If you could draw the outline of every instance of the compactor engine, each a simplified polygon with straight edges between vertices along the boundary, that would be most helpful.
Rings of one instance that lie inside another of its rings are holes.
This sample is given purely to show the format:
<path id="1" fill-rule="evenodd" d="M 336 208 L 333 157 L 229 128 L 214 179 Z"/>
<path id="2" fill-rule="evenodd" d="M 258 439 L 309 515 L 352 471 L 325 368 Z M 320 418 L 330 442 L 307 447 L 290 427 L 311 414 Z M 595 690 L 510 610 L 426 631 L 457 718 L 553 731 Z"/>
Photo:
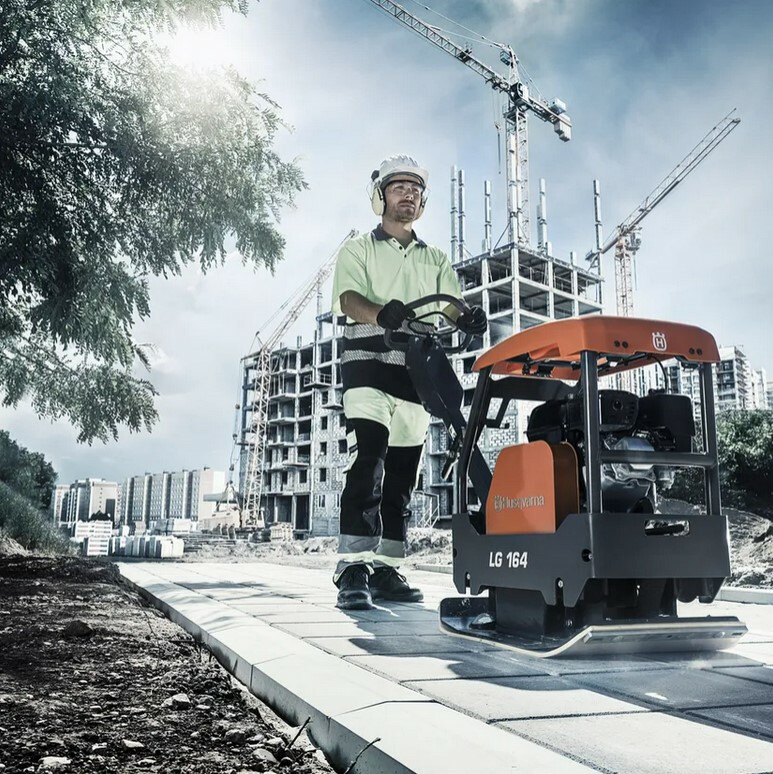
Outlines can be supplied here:
<path id="1" fill-rule="evenodd" d="M 662 391 L 653 391 L 643 398 L 627 391 L 607 389 L 599 391 L 600 418 L 599 429 L 600 445 L 602 449 L 625 451 L 691 452 L 695 433 L 692 401 L 688 396 L 667 394 Z M 676 469 L 644 463 L 619 462 L 603 464 L 601 468 L 602 499 L 610 510 L 625 512 L 655 513 L 658 495 L 673 485 Z M 583 405 L 580 397 L 548 401 L 534 408 L 528 420 L 527 435 L 529 441 L 543 440 L 549 444 L 568 443 L 575 449 L 580 466 L 584 466 Z M 585 505 L 584 492 L 579 498 L 580 506 Z"/>

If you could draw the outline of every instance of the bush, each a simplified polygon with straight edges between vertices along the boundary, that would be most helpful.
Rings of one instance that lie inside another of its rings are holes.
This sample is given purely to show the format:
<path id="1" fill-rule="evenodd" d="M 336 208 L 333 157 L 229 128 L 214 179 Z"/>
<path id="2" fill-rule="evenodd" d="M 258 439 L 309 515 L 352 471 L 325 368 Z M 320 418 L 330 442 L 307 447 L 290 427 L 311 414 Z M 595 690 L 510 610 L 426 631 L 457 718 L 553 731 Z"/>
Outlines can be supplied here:
<path id="1" fill-rule="evenodd" d="M 70 553 L 69 541 L 60 533 L 42 512 L 35 508 L 31 502 L 0 481 L 0 527 L 8 535 L 28 550 L 49 553 Z"/>
<path id="2" fill-rule="evenodd" d="M 717 420 L 718 452 L 722 503 L 773 520 L 773 411 L 749 410 L 720 412 Z M 703 470 L 693 468 L 678 471 L 673 487 L 663 493 L 665 497 L 683 500 L 695 504 L 705 503 Z"/>

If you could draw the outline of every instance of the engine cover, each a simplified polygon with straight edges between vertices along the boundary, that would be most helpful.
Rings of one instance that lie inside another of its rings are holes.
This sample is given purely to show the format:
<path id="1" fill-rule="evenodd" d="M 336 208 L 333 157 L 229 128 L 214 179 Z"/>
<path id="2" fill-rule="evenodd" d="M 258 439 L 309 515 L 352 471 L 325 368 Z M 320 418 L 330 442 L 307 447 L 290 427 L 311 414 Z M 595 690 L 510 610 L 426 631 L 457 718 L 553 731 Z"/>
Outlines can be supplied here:
<path id="1" fill-rule="evenodd" d="M 544 440 L 550 443 L 557 443 L 569 439 L 570 435 L 583 430 L 583 400 L 581 395 L 567 400 L 550 400 L 534 408 L 529 418 L 527 433 L 529 441 Z M 600 429 L 602 433 L 632 431 L 637 421 L 639 400 L 635 394 L 619 390 L 600 390 Z"/>

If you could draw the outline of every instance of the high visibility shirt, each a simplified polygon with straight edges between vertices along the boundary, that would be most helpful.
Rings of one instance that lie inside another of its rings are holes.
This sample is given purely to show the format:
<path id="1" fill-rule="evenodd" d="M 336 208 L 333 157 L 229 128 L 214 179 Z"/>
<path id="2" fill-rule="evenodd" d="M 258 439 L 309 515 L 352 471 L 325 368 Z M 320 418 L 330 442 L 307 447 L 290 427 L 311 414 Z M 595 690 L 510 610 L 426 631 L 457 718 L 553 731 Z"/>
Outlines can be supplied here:
<path id="1" fill-rule="evenodd" d="M 462 297 L 458 279 L 446 254 L 438 248 L 428 245 L 413 234 L 413 239 L 406 248 L 379 226 L 371 232 L 349 240 L 341 247 L 337 256 L 333 284 L 332 310 L 335 315 L 342 315 L 340 296 L 347 291 L 355 291 L 371 302 L 382 305 L 393 299 L 407 303 L 434 293 L 445 293 L 458 298 Z M 353 387 L 374 387 L 398 398 L 419 402 L 405 365 L 405 352 L 389 349 L 384 341 L 384 329 L 377 325 L 356 322 L 347 318 L 344 330 L 341 360 L 341 372 L 344 391 Z M 415 310 L 417 315 L 446 308 L 447 303 L 435 303 Z"/>

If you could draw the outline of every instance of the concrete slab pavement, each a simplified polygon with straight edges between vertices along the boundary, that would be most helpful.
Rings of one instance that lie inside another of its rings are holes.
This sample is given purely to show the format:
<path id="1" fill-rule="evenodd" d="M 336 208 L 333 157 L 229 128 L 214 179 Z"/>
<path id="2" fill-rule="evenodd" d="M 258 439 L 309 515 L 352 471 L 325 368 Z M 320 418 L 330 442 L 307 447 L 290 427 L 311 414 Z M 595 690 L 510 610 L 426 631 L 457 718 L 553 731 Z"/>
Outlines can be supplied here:
<path id="1" fill-rule="evenodd" d="M 371 611 L 347 613 L 337 610 L 329 571 L 265 564 L 190 564 L 151 562 L 119 565 L 123 574 L 173 619 L 205 643 L 236 676 L 289 721 L 298 725 L 311 716 L 311 735 L 342 771 L 370 741 L 381 739 L 366 750 L 352 771 L 372 774 L 536 771 L 711 772 L 760 774 L 773 771 L 773 679 L 773 607 L 725 603 L 711 614 L 743 614 L 744 608 L 753 608 L 753 635 L 727 654 L 624 656 L 608 659 L 536 660 L 437 633 L 437 604 L 442 597 L 456 594 L 449 577 L 436 573 L 412 573 L 410 577 L 426 591 L 423 605 L 384 604 Z M 732 750 L 731 760 L 718 755 Z"/>

